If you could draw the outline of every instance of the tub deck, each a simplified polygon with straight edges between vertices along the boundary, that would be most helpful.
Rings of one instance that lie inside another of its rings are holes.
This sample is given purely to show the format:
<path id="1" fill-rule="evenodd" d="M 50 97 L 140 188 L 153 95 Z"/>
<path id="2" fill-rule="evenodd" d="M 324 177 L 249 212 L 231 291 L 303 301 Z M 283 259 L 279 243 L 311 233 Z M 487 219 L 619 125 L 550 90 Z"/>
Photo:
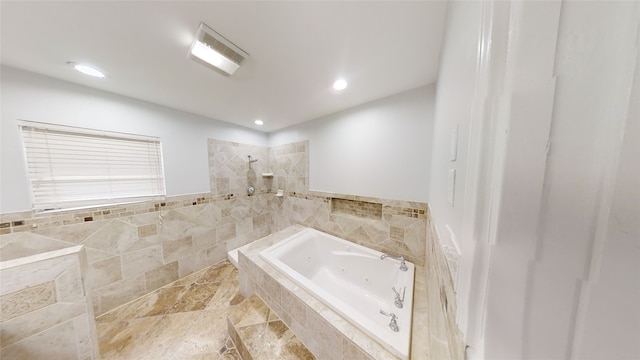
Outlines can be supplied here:
<path id="1" fill-rule="evenodd" d="M 305 290 L 260 258 L 259 253 L 274 244 L 306 228 L 302 226 L 294 225 L 285 229 L 258 240 L 239 249 L 240 290 L 246 297 L 257 292 L 313 353 L 320 358 L 347 359 L 397 359 L 399 358 L 368 335 L 360 330 L 330 308 L 326 306 Z M 428 338 L 425 273 L 423 267 L 416 265 L 414 281 L 412 332 L 410 359 L 429 359 L 429 352 L 425 345 Z"/>
<path id="2" fill-rule="evenodd" d="M 407 261 L 408 271 L 401 271 L 397 260 L 382 260 L 380 252 L 310 228 L 306 228 L 300 232 L 285 239 L 260 253 L 261 258 L 321 301 L 402 359 L 408 359 L 410 343 L 414 264 Z M 398 308 L 393 305 L 392 287 L 398 287 L 407 297 L 402 308 Z M 382 311 L 396 314 L 399 331 L 395 332 L 388 327 L 390 318 L 380 313 Z"/>

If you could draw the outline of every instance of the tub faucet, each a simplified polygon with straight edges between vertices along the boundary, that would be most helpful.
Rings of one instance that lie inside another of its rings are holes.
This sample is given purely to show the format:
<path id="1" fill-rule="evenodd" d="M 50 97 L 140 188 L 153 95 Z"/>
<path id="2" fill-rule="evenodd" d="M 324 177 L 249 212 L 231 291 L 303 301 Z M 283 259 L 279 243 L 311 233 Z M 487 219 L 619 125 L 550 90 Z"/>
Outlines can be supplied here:
<path id="1" fill-rule="evenodd" d="M 390 316 L 391 318 L 390 322 L 388 326 L 390 327 L 392 331 L 397 332 L 399 331 L 399 328 L 397 324 L 397 320 L 398 316 L 393 313 L 387 313 L 382 310 L 380 310 L 380 313 L 386 316 Z"/>
<path id="2" fill-rule="evenodd" d="M 407 287 L 404 287 L 402 295 L 402 297 L 401 297 L 399 292 L 397 291 L 395 287 L 392 287 L 392 291 L 393 290 L 395 294 L 395 298 L 394 305 L 398 308 L 403 308 L 403 304 L 405 296 L 406 288 Z"/>
<path id="3" fill-rule="evenodd" d="M 406 258 L 405 260 L 404 254 L 399 257 L 392 257 L 391 255 L 383 253 L 380 257 L 380 259 L 385 259 L 383 258 L 389 257 L 393 259 L 398 260 L 401 262 L 400 266 L 400 270 L 403 271 L 407 271 L 408 269 L 408 268 L 405 262 Z"/>

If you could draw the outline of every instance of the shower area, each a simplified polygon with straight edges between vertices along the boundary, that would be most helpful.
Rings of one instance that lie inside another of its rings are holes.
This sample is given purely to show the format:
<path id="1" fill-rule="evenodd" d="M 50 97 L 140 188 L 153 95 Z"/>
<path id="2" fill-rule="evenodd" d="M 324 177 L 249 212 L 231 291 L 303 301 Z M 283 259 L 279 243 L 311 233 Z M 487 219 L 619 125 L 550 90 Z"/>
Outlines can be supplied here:
<path id="1" fill-rule="evenodd" d="M 255 186 L 251 184 L 257 183 L 256 182 L 257 178 L 256 173 L 252 165 L 253 164 L 259 160 L 257 159 L 251 155 L 248 155 L 248 165 L 249 169 L 247 172 L 247 178 L 248 182 L 247 189 L 247 196 L 251 196 L 255 194 Z"/>

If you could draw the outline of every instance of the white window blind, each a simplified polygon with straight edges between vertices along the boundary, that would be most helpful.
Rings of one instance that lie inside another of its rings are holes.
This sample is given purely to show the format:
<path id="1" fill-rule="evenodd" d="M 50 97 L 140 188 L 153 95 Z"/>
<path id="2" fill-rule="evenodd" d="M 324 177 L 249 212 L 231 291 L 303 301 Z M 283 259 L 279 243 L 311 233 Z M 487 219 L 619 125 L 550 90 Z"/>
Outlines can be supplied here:
<path id="1" fill-rule="evenodd" d="M 21 121 L 20 126 L 22 131 L 27 161 L 28 177 L 31 183 L 34 210 L 64 209 L 122 203 L 165 198 L 165 186 L 160 139 L 148 137 L 62 126 L 33 122 Z"/>

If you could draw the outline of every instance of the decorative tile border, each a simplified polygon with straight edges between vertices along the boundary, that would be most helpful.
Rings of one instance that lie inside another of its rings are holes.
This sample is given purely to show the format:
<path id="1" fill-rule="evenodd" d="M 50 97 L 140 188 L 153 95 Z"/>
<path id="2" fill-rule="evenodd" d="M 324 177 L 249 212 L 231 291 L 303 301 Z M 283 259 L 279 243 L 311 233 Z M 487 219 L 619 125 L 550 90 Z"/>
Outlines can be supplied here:
<path id="1" fill-rule="evenodd" d="M 78 246 L 71 252 L 64 250 L 37 257 L 29 262 L 17 262 L 0 270 L 0 301 L 2 309 L 0 319 L 0 351 L 3 357 L 14 359 L 30 358 L 98 359 L 99 355 L 94 315 L 90 300 L 82 279 L 86 268 L 86 254 L 84 249 Z"/>
<path id="2" fill-rule="evenodd" d="M 247 198 L 251 196 L 244 194 L 235 194 L 213 195 L 209 193 L 202 194 L 184 195 L 167 197 L 165 201 L 155 201 L 105 206 L 73 210 L 64 210 L 53 212 L 46 212 L 26 211 L 0 214 L 0 235 L 15 233 L 56 226 L 60 226 L 129 217 L 135 215 L 157 212 L 223 201 L 240 198 Z M 253 196 L 271 193 L 270 189 L 264 189 L 256 192 Z"/>
<path id="3" fill-rule="evenodd" d="M 316 229 L 394 256 L 405 255 L 408 260 L 418 265 L 424 265 L 426 238 L 426 229 L 429 212 L 427 203 L 414 202 L 313 191 L 303 193 L 295 192 L 279 198 L 272 198 L 271 204 L 272 222 L 272 233 L 294 224 L 299 224 Z M 337 200 L 358 203 L 378 204 L 381 208 L 381 216 L 376 219 L 355 216 L 336 212 L 332 212 L 332 203 Z"/>
<path id="4" fill-rule="evenodd" d="M 382 216 L 382 204 L 362 201 L 348 200 L 349 199 L 332 198 L 331 203 L 331 212 L 336 213 L 350 215 L 367 219 L 377 220 L 381 220 Z"/>

